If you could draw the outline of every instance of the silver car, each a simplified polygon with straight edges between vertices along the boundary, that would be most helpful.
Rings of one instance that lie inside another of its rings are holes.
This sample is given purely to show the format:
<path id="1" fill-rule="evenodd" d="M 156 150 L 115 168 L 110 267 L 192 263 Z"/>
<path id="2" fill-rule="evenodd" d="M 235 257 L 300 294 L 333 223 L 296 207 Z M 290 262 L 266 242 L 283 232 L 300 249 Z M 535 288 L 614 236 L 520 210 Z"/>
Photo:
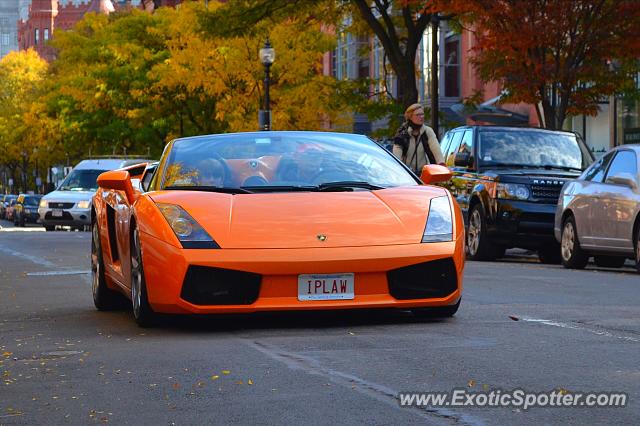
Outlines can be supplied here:
<path id="1" fill-rule="evenodd" d="M 566 183 L 562 190 L 556 212 L 554 231 L 556 239 L 561 243 L 561 257 L 563 265 L 568 268 L 585 268 L 590 256 L 594 257 L 596 265 L 604 267 L 621 267 L 628 258 L 634 259 L 640 273 L 640 144 L 618 146 L 611 150 L 593 164 L 577 179 Z"/>

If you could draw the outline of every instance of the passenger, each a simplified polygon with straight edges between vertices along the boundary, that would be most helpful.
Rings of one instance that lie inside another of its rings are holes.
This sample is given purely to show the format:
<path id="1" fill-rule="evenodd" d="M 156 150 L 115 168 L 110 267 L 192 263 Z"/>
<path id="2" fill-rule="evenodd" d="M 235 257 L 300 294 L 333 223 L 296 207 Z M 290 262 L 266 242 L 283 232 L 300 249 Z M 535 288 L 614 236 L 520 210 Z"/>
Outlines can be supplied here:
<path id="1" fill-rule="evenodd" d="M 226 167 L 222 158 L 208 158 L 197 163 L 197 185 L 203 186 L 224 187 L 227 177 Z"/>

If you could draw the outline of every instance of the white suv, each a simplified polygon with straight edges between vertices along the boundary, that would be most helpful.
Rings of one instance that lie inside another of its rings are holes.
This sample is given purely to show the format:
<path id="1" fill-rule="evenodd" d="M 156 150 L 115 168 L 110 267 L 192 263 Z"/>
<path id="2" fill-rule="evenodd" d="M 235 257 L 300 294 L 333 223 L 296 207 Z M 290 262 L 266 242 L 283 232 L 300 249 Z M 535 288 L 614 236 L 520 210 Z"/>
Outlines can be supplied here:
<path id="1" fill-rule="evenodd" d="M 91 224 L 91 200 L 97 189 L 97 178 L 103 172 L 141 163 L 150 162 L 152 160 L 136 159 L 116 159 L 106 158 L 98 159 L 84 160 L 77 164 L 56 190 L 46 195 L 41 199 L 38 211 L 41 222 L 47 231 L 54 231 L 57 226 L 68 226 L 82 230 Z"/>

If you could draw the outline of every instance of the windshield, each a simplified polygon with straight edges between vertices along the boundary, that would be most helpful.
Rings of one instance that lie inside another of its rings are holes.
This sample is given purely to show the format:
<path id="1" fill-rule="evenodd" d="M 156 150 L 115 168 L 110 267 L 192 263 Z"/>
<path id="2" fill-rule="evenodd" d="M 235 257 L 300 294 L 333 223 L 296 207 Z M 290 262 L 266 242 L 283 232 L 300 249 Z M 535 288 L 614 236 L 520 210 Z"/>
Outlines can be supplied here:
<path id="1" fill-rule="evenodd" d="M 169 153 L 162 179 L 162 188 L 172 189 L 185 187 L 246 189 L 243 193 L 261 191 L 329 190 L 327 184 L 334 190 L 368 190 L 391 186 L 414 185 L 419 184 L 393 156 L 364 136 L 345 134 L 293 132 L 261 135 L 253 133 L 202 137 L 176 140 Z"/>
<path id="2" fill-rule="evenodd" d="M 64 180 L 58 190 L 79 191 L 96 191 L 98 187 L 97 183 L 97 179 L 100 174 L 104 172 L 104 170 L 93 170 L 87 169 L 81 170 L 74 169 L 70 173 Z"/>
<path id="3" fill-rule="evenodd" d="M 582 146 L 574 135 L 535 131 L 482 130 L 479 134 L 479 164 L 485 166 L 498 165 L 509 165 L 583 170 L 593 161 L 586 147 Z"/>
<path id="4" fill-rule="evenodd" d="M 37 206 L 39 203 L 41 197 L 25 197 L 23 204 L 27 206 Z"/>

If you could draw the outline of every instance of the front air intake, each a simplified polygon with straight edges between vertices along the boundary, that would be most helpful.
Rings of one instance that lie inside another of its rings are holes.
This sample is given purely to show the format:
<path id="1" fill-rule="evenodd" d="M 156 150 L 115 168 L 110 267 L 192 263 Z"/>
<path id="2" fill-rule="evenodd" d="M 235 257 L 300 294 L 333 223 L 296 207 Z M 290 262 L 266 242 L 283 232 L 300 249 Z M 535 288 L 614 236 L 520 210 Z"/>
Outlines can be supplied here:
<path id="1" fill-rule="evenodd" d="M 181 299 L 196 305 L 250 305 L 258 299 L 262 275 L 248 272 L 218 268 L 198 266 L 190 266 L 185 277 L 181 293 Z"/>
<path id="2" fill-rule="evenodd" d="M 387 272 L 387 276 L 390 294 L 395 298 L 400 300 L 433 298 L 442 298 L 447 296 L 454 292 L 457 288 L 457 275 L 455 265 L 452 258 L 447 258 L 413 265 L 393 270 Z"/>

